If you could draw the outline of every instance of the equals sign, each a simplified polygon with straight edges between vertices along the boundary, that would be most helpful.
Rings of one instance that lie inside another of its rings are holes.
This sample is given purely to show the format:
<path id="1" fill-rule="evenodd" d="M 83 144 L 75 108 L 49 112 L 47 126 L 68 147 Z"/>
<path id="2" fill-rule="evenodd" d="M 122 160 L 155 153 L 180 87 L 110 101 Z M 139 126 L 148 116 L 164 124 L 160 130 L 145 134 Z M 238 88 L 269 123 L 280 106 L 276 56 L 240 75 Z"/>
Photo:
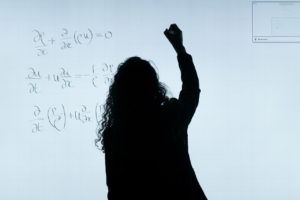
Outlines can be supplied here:
<path id="1" fill-rule="evenodd" d="M 96 36 L 99 37 L 103 37 L 103 34 L 99 33 L 96 33 Z"/>

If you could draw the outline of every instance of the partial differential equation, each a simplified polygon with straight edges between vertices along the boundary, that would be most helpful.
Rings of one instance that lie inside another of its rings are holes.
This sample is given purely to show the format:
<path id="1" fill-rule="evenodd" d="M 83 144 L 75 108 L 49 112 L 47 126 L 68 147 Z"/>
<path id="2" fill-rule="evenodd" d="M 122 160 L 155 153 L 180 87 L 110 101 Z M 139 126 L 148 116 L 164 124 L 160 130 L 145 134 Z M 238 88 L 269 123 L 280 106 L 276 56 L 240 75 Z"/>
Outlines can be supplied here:
<path id="1" fill-rule="evenodd" d="M 108 85 L 112 83 L 113 79 L 113 75 L 115 68 L 113 64 L 103 63 L 98 65 L 93 64 L 88 72 L 84 73 L 78 73 L 71 71 L 66 67 L 60 67 L 55 70 L 51 71 L 44 71 L 46 70 L 41 68 L 35 67 L 29 67 L 26 74 L 25 79 L 27 80 L 28 90 L 28 94 L 39 94 L 44 92 L 42 91 L 49 91 L 49 88 L 54 87 L 59 88 L 63 90 L 70 89 L 76 87 L 76 83 L 79 84 L 84 81 L 88 81 L 92 87 L 97 88 L 102 85 Z M 47 88 L 41 88 L 41 85 L 48 86 Z"/>
<path id="2" fill-rule="evenodd" d="M 54 49 L 65 50 L 84 45 L 88 45 L 90 44 L 95 40 L 99 40 L 101 39 L 106 40 L 110 40 L 113 36 L 113 35 L 112 31 L 108 30 L 101 32 L 96 32 L 91 29 L 92 28 L 88 28 L 85 30 L 70 30 L 67 28 L 62 28 L 57 34 L 51 35 L 50 33 L 50 35 L 41 30 L 37 29 L 32 30 L 33 36 L 33 40 L 35 51 L 36 56 L 44 56 L 48 54 L 51 49 Z"/>
<path id="3" fill-rule="evenodd" d="M 103 105 L 97 104 L 94 108 L 90 108 L 86 105 L 81 105 L 74 109 L 69 109 L 65 104 L 61 104 L 57 105 L 53 105 L 47 107 L 49 108 L 43 110 L 39 105 L 34 105 L 32 113 L 32 120 L 30 120 L 31 126 L 31 133 L 41 133 L 50 126 L 54 131 L 58 132 L 62 132 L 68 125 L 76 123 L 83 124 L 89 124 L 95 122 L 98 124 L 100 123 L 102 112 L 103 114 Z"/>

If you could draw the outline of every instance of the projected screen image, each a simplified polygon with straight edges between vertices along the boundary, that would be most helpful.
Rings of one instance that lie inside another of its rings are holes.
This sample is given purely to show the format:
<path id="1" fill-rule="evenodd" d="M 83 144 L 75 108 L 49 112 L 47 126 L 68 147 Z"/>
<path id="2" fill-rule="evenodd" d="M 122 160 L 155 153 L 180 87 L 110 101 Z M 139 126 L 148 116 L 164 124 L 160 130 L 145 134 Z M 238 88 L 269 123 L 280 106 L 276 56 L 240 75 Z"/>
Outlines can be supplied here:
<path id="1" fill-rule="evenodd" d="M 298 1 L 262 1 L 252 1 L 253 29 L 253 42 L 300 42 L 300 2 Z"/>

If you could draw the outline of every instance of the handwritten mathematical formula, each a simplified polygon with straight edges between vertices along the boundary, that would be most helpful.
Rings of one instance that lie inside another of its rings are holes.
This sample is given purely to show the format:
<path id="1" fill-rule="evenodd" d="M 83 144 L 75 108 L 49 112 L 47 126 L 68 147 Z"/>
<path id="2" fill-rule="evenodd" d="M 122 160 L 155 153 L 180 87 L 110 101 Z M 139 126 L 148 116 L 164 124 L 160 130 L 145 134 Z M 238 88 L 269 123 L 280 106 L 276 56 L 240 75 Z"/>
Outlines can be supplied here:
<path id="1" fill-rule="evenodd" d="M 97 88 L 102 84 L 109 84 L 112 82 L 114 67 L 115 66 L 111 64 L 103 63 L 99 65 L 91 65 L 89 72 L 82 74 L 75 73 L 71 73 L 66 67 L 61 67 L 54 72 L 42 72 L 39 68 L 33 67 L 28 67 L 28 72 L 25 78 L 28 82 L 28 92 L 31 94 L 39 94 L 44 90 L 40 88 L 41 83 L 46 81 L 50 84 L 56 84 L 58 88 L 65 89 L 74 88 L 76 82 L 89 81 L 92 87 Z"/>
<path id="2" fill-rule="evenodd" d="M 60 93 L 56 93 L 58 90 L 61 91 L 71 90 L 82 87 L 102 88 L 102 86 L 111 84 L 113 80 L 113 74 L 116 68 L 113 64 L 105 62 L 96 64 L 91 63 L 79 69 L 67 64 L 49 67 L 28 65 L 24 76 L 27 86 L 27 91 L 30 95 L 27 97 L 39 99 L 39 96 L 52 92 L 56 95 L 55 98 L 59 98 Z M 103 108 L 98 103 L 94 106 L 78 103 L 78 106 L 72 107 L 68 104 L 59 104 L 44 106 L 46 102 L 37 102 L 32 105 L 32 113 L 30 121 L 32 133 L 39 133 L 46 131 L 50 128 L 60 133 L 69 126 L 77 124 L 86 124 L 95 123 L 99 125 Z M 68 28 L 62 28 L 52 34 L 38 28 L 32 30 L 32 41 L 35 55 L 39 58 L 47 59 L 52 57 L 46 55 L 60 51 L 67 51 L 71 49 L 89 45 L 93 43 L 105 46 L 111 42 L 105 42 L 112 39 L 113 35 L 111 30 L 94 31 L 93 29 L 89 28 L 72 30 Z"/>
<path id="3" fill-rule="evenodd" d="M 58 34 L 54 35 L 49 35 L 47 34 L 43 31 L 36 29 L 33 30 L 33 41 L 37 56 L 44 56 L 48 54 L 50 49 L 52 48 L 56 48 L 61 50 L 65 50 L 70 49 L 76 46 L 87 45 L 91 44 L 94 40 L 99 39 L 110 40 L 113 36 L 113 35 L 111 31 L 98 32 L 94 32 L 91 28 L 87 28 L 86 30 L 80 31 L 76 30 L 74 31 L 70 31 L 70 30 L 66 28 L 62 28 L 60 32 Z"/>
<path id="4" fill-rule="evenodd" d="M 93 112 L 85 105 L 81 105 L 76 109 L 68 109 L 63 103 L 59 105 L 49 106 L 47 110 L 42 110 L 40 106 L 36 105 L 33 106 L 33 118 L 31 121 L 32 126 L 31 131 L 33 133 L 42 133 L 45 128 L 45 122 L 49 126 L 55 130 L 59 132 L 63 131 L 67 126 L 68 123 L 75 122 L 82 124 L 87 124 L 96 121 L 99 125 L 101 115 L 102 113 L 103 107 L 98 104 L 95 107 Z"/>

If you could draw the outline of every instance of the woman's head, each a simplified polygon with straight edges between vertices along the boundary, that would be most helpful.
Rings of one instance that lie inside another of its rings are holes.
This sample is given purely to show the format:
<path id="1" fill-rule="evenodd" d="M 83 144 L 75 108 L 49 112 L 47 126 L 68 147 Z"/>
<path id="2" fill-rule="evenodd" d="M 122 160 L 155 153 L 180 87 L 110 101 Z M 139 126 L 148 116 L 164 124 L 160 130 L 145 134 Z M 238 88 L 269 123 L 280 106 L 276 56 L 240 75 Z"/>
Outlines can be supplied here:
<path id="1" fill-rule="evenodd" d="M 149 62 L 138 57 L 131 57 L 119 65 L 116 73 L 114 77 L 113 82 L 110 86 L 109 93 L 104 106 L 104 112 L 102 116 L 101 127 L 98 131 L 98 138 L 96 142 L 100 141 L 103 145 L 103 138 L 105 141 L 105 134 L 102 134 L 106 128 L 117 126 L 124 121 L 136 116 L 138 114 L 140 115 L 145 114 L 149 111 L 153 110 L 159 106 L 169 98 L 166 95 L 166 90 L 162 83 L 161 83 L 155 70 Z M 104 145 L 101 150 L 104 150 Z"/>
<path id="2" fill-rule="evenodd" d="M 155 102 L 155 98 L 157 98 L 161 95 L 160 86 L 157 75 L 154 69 L 149 62 L 138 57 L 131 57 L 119 66 L 117 73 L 115 74 L 114 81 L 111 88 L 110 92 L 112 92 L 114 103 L 119 106 L 122 111 L 127 108 L 131 110 L 137 108 L 138 105 L 142 105 L 151 103 Z"/>

